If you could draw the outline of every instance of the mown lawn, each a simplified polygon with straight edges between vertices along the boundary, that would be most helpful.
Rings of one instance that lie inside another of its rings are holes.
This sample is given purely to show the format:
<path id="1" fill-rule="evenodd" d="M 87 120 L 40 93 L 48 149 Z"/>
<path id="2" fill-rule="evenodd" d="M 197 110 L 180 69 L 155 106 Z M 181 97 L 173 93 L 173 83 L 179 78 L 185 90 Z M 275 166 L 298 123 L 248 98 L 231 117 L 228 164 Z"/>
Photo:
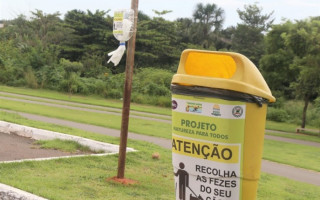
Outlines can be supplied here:
<path id="1" fill-rule="evenodd" d="M 107 99 L 97 96 L 92 95 L 88 96 L 80 95 L 74 95 L 70 96 L 69 94 L 50 90 L 38 89 L 37 90 L 28 88 L 10 87 L 8 86 L 0 85 L 0 91 L 12 93 L 46 98 L 50 99 L 61 100 L 69 102 L 74 102 L 92 105 L 96 105 L 108 107 L 118 108 L 122 108 L 122 100 Z M 157 114 L 166 115 L 171 115 L 171 109 L 169 108 L 156 107 L 156 106 L 143 105 L 132 103 L 130 107 L 132 109 L 131 110 Z"/>
<path id="2" fill-rule="evenodd" d="M 302 168 L 318 171 L 320 172 L 320 148 L 311 146 L 283 142 L 271 140 L 265 140 L 264 147 L 263 157 L 264 159 L 290 165 Z"/>
<path id="3" fill-rule="evenodd" d="M 69 200 L 91 199 L 95 200 L 110 199 L 118 200 L 159 199 L 159 200 L 174 199 L 174 192 L 173 171 L 171 161 L 171 151 L 149 143 L 137 141 L 129 140 L 127 145 L 136 149 L 139 152 L 132 152 L 127 154 L 126 170 L 126 178 L 137 180 L 139 184 L 126 186 L 108 181 L 107 179 L 116 175 L 117 171 L 117 155 L 98 157 L 72 158 L 38 162 L 28 162 L 20 163 L 0 164 L 0 182 L 34 193 L 52 200 L 58 200 L 62 199 Z M 259 183 L 258 196 L 258 200 L 280 199 L 290 199 L 294 200 L 309 199 L 317 199 L 320 194 L 319 187 L 268 174 L 262 173 L 261 179 Z M 118 144 L 120 139 L 75 129 L 28 120 L 13 114 L 4 114 L 2 111 L 0 119 L 6 118 L 24 124 L 31 124 L 32 126 L 84 137 L 110 143 Z M 161 155 L 159 160 L 152 159 L 151 154 L 157 152 Z"/>
<path id="4" fill-rule="evenodd" d="M 121 121 L 121 116 L 117 115 L 101 113 L 97 113 L 85 111 L 75 110 L 63 108 L 40 105 L 29 103 L 25 103 L 16 101 L 6 100 L 0 99 L 0 108 L 16 111 L 24 112 L 29 113 L 50 117 L 62 119 L 83 123 L 106 127 L 114 129 L 120 129 Z M 137 133 L 165 138 L 171 138 L 171 124 L 149 120 L 134 118 L 130 118 L 130 124 L 129 131 Z"/>
<path id="5" fill-rule="evenodd" d="M 60 108 L 53 107 L 13 101 L 3 100 L 0 99 L 0 108 L 10 109 L 24 112 L 31 113 L 68 120 L 73 121 L 101 126 L 116 129 L 120 129 L 121 116 L 109 114 L 97 113 Z M 264 151 L 263 158 L 269 160 L 294 166 L 313 170 L 320 171 L 320 160 L 316 158 L 320 157 L 320 148 L 306 146 L 270 140 L 265 140 Z M 133 118 L 130 121 L 129 131 L 141 134 L 159 137 L 169 139 L 171 138 L 171 124 L 149 120 Z M 33 122 L 25 121 L 17 115 L 2 112 L 0 115 L 0 119 L 7 121 L 14 122 L 31 126 Z M 304 162 L 305 158 L 308 160 Z"/>
<path id="6" fill-rule="evenodd" d="M 294 139 L 308 141 L 314 142 L 318 142 L 320 146 L 320 136 L 308 135 L 309 134 L 293 133 L 277 133 L 266 131 L 266 134 L 269 135 L 277 136 L 281 137 Z"/>

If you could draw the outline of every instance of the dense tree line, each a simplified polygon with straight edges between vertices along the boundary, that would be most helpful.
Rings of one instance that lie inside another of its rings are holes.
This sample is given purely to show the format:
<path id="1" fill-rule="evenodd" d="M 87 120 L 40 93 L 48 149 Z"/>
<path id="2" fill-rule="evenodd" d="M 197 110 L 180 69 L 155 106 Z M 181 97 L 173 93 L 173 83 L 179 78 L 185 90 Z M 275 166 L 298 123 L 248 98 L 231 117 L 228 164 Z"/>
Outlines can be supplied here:
<path id="1" fill-rule="evenodd" d="M 263 73 L 270 86 L 278 97 L 285 99 L 289 99 L 298 98 L 303 100 L 304 104 L 301 127 L 305 128 L 307 110 L 309 103 L 316 100 L 319 110 L 320 79 L 320 17 L 312 17 L 312 18 L 295 22 L 295 23 L 288 21 L 282 24 L 273 26 L 266 36 L 266 51 L 260 61 L 260 66 Z"/>
<path id="2" fill-rule="evenodd" d="M 237 10 L 241 23 L 234 26 L 223 28 L 225 17 L 225 11 L 216 4 L 200 4 L 196 5 L 191 18 L 179 18 L 174 21 L 165 20 L 162 16 L 171 11 L 153 11 L 158 15 L 152 18 L 142 12 L 138 13 L 138 20 L 135 62 L 135 73 L 133 101 L 168 106 L 170 105 L 170 84 L 171 76 L 176 70 L 181 52 L 187 48 L 191 48 L 224 51 L 232 51 L 242 53 L 252 60 L 263 74 L 274 94 L 280 100 L 273 107 L 281 110 L 284 100 L 299 98 L 304 101 L 302 126 L 305 126 L 306 111 L 310 102 L 319 102 L 320 78 L 320 16 L 298 21 L 284 21 L 280 24 L 273 24 L 273 13 L 263 13 L 263 9 L 256 4 L 247 5 L 242 9 Z M 12 20 L 4 21 L 4 27 L 0 29 L 0 83 L 15 86 L 25 86 L 33 88 L 43 88 L 64 91 L 69 93 L 96 94 L 111 98 L 121 98 L 124 76 L 125 58 L 118 66 L 114 67 L 112 63 L 107 63 L 108 58 L 107 53 L 116 49 L 119 45 L 112 32 L 113 20 L 108 11 L 90 11 L 72 10 L 62 16 L 58 13 L 46 14 L 39 10 L 35 10 L 29 20 L 22 15 Z M 282 113 L 285 119 L 288 113 Z"/>

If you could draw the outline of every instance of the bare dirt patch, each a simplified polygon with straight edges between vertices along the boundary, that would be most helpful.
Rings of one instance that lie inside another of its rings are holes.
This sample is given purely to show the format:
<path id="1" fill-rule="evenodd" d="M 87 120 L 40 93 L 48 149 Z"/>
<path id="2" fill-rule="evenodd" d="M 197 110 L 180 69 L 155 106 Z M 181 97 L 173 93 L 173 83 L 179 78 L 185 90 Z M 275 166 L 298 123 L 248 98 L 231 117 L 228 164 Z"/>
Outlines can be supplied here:
<path id="1" fill-rule="evenodd" d="M 111 178 L 106 179 L 106 181 L 109 181 L 119 183 L 125 185 L 134 185 L 139 184 L 139 182 L 135 180 L 124 178 L 111 177 Z"/>
<path id="2" fill-rule="evenodd" d="M 25 159 L 43 158 L 64 156 L 77 155 L 86 154 L 82 152 L 73 153 L 65 152 L 63 152 L 58 150 L 48 149 L 41 149 L 39 145 L 34 144 L 35 140 L 13 134 L 9 134 L 3 133 L 0 132 L 0 161 L 9 161 Z"/>

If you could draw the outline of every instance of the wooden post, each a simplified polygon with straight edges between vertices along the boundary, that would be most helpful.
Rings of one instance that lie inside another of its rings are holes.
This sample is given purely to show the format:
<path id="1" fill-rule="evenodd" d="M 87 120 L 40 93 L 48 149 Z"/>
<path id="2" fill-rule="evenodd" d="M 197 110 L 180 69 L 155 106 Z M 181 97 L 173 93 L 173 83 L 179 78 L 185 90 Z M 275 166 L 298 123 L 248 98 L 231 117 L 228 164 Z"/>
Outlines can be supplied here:
<path id="1" fill-rule="evenodd" d="M 125 169 L 126 153 L 128 133 L 129 120 L 130 106 L 131 96 L 132 84 L 132 80 L 134 64 L 135 45 L 137 26 L 138 10 L 138 6 L 139 0 L 131 0 L 131 7 L 134 11 L 134 26 L 133 30 L 134 30 L 133 34 L 131 38 L 128 42 L 127 54 L 126 59 L 126 76 L 124 90 L 123 99 L 122 120 L 120 138 L 119 154 L 118 163 L 118 169 L 117 178 L 124 178 Z"/>

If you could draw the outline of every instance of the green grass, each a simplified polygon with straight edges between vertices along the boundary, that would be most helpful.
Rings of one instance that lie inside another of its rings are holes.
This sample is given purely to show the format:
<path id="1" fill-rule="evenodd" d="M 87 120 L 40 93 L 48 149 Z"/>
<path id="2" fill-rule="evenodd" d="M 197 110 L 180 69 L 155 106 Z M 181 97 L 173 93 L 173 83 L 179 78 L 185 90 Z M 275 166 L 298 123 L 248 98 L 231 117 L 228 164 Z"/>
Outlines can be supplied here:
<path id="1" fill-rule="evenodd" d="M 128 140 L 128 146 L 135 148 L 139 152 L 128 153 L 126 163 L 126 178 L 137 180 L 139 184 L 131 186 L 125 186 L 107 181 L 105 179 L 116 176 L 118 159 L 116 155 L 112 156 L 63 159 L 40 162 L 31 162 L 4 164 L 0 164 L 0 182 L 40 195 L 52 200 L 59 199 L 75 200 L 88 199 L 152 199 L 173 199 L 174 193 L 174 186 L 172 174 L 171 157 L 171 151 L 146 142 Z M 0 112 L 0 119 L 26 125 L 30 124 L 34 127 L 80 136 L 99 141 L 115 144 L 119 144 L 119 139 L 103 135 L 66 127 L 53 125 L 45 123 L 25 119 L 16 114 Z M 159 152 L 161 157 L 159 160 L 152 159 L 152 153 Z"/>
<path id="2" fill-rule="evenodd" d="M 69 96 L 69 94 L 49 90 L 39 89 L 35 90 L 35 89 L 12 87 L 0 85 L 0 91 L 12 93 L 16 94 L 20 94 L 51 99 L 67 101 L 93 105 L 96 105 L 117 108 L 122 108 L 122 101 L 118 100 L 115 100 L 107 99 L 97 96 L 92 95 L 88 96 L 76 95 Z M 169 108 L 165 108 L 145 105 L 141 105 L 133 103 L 130 105 L 131 110 L 144 112 L 165 115 L 171 115 L 171 109 Z"/>
<path id="3" fill-rule="evenodd" d="M 62 119 L 83 123 L 89 124 L 106 127 L 114 129 L 120 129 L 121 123 L 121 116 L 114 115 L 112 114 L 96 113 L 84 111 L 74 110 L 64 108 L 60 108 L 48 106 L 34 104 L 0 99 L 0 108 L 17 111 L 35 114 Z M 153 120 L 148 120 L 135 118 L 131 118 L 130 121 L 129 131 L 137 133 L 165 138 L 171 138 L 171 124 L 161 122 L 157 122 Z"/>
<path id="4" fill-rule="evenodd" d="M 314 129 L 309 128 L 312 130 L 307 130 L 299 131 L 303 134 L 306 134 L 307 135 L 320 137 L 320 128 L 312 128 Z"/>
<path id="5" fill-rule="evenodd" d="M 62 159 L 40 162 L 31 162 L 4 164 L 0 164 L 0 182 L 34 193 L 52 200 L 84 200 L 91 199 L 95 200 L 104 199 L 149 199 L 173 199 L 174 189 L 171 164 L 171 155 L 169 150 L 164 150 L 149 144 L 140 142 L 134 146 L 139 148 L 140 152 L 130 153 L 127 154 L 126 171 L 126 177 L 138 181 L 138 184 L 130 186 L 125 186 L 105 180 L 116 175 L 118 159 L 116 155 L 100 157 L 89 157 Z M 155 160 L 151 158 L 151 154 L 154 150 L 160 152 L 161 160 Z"/>
<path id="6" fill-rule="evenodd" d="M 267 119 L 266 124 L 266 129 L 273 130 L 283 131 L 286 132 L 295 133 L 297 128 L 301 126 L 300 125 L 292 124 L 283 122 L 279 122 L 269 121 Z M 317 128 L 310 126 L 305 127 L 308 128 L 317 130 Z"/>
<path id="7" fill-rule="evenodd" d="M 70 97 L 68 93 L 63 93 L 50 90 L 38 89 L 37 90 L 33 89 L 17 87 L 12 87 L 0 85 L 0 91 L 7 92 L 15 94 L 22 94 L 31 96 L 47 98 L 50 99 L 61 100 L 69 102 L 74 102 L 93 105 L 98 105 L 107 107 L 118 108 L 122 108 L 122 101 L 116 100 L 107 99 L 100 97 L 92 95 L 89 96 L 73 95 Z M 162 115 L 171 116 L 171 108 L 164 108 L 152 106 L 143 105 L 132 103 L 131 106 L 131 110 L 144 112 L 149 113 L 161 114 Z M 267 129 L 283 131 L 290 132 L 295 132 L 297 127 L 300 125 L 293 124 L 276 122 L 272 121 L 266 121 L 266 127 Z M 318 128 L 308 126 L 307 128 L 314 129 Z"/>
<path id="8" fill-rule="evenodd" d="M 319 161 L 320 153 L 320 148 L 311 146 L 283 142 L 271 140 L 265 140 L 264 144 L 264 148 L 263 157 L 264 159 L 276 162 L 290 165 L 302 168 L 314 170 L 320 172 L 320 159 Z"/>
<path id="9" fill-rule="evenodd" d="M 0 164 L 0 172 L 1 182 L 36 194 L 52 200 L 58 200 L 62 199 L 69 200 L 102 200 L 106 199 L 117 200 L 158 200 L 170 200 L 174 199 L 174 186 L 170 156 L 172 152 L 160 150 L 161 159 L 157 160 L 151 159 L 150 153 L 159 149 L 148 145 L 143 152 L 129 153 L 127 156 L 126 177 L 138 181 L 137 185 L 125 186 L 105 180 L 116 175 L 117 167 L 117 156 L 93 157 L 63 159 L 39 162 L 31 162 L 4 164 Z M 319 187 L 264 173 L 262 173 L 258 190 L 258 200 L 268 200 L 272 199 L 283 200 L 302 200 L 317 199 L 320 194 Z"/>
<path id="10" fill-rule="evenodd" d="M 295 133 L 296 131 L 296 127 L 297 129 L 298 125 L 286 123 L 281 122 L 267 121 L 266 122 L 266 129 L 275 130 L 281 131 Z"/>
<path id="11" fill-rule="evenodd" d="M 73 158 L 38 162 L 26 162 L 20 163 L 0 164 L 0 182 L 34 193 L 52 200 L 74 200 L 91 199 L 98 200 L 103 199 L 120 200 L 151 200 L 168 200 L 174 199 L 174 185 L 172 173 L 171 151 L 146 142 L 128 140 L 128 146 L 137 149 L 138 152 L 127 153 L 126 172 L 125 177 L 139 181 L 138 185 L 125 186 L 107 181 L 105 179 L 115 176 L 117 172 L 117 156 Z M 268 199 L 286 200 L 317 199 L 320 195 L 319 187 L 268 174 L 262 173 L 258 191 L 258 200 L 270 200 Z M 71 128 L 34 121 L 23 118 L 16 114 L 1 112 L 0 119 L 26 125 L 83 137 L 109 143 L 118 144 L 120 139 L 107 136 Z M 160 152 L 160 160 L 155 160 L 150 157 L 155 152 Z"/>
<path id="12" fill-rule="evenodd" d="M 88 104 L 83 104 L 76 102 L 71 101 L 67 101 L 61 102 L 62 101 L 63 100 L 59 100 L 60 102 L 56 102 L 55 103 L 55 99 L 35 99 L 31 97 L 33 96 L 18 96 L 15 94 L 0 94 L 1 97 L 18 98 L 16 99 L 29 100 L 38 102 L 49 103 L 54 104 L 63 105 L 81 108 L 86 108 L 94 110 L 105 111 L 111 112 L 117 114 L 118 114 L 122 113 L 122 109 L 118 108 L 114 108 L 102 106 L 98 107 L 100 108 L 93 107 Z M 156 119 L 160 119 L 169 120 L 171 119 L 171 116 L 167 115 L 163 115 L 159 114 L 155 115 L 152 113 L 143 112 L 139 111 L 131 111 L 130 115 L 139 116 L 148 117 Z M 78 103 L 79 104 L 74 104 L 74 103 Z M 92 105 L 95 106 L 99 106 L 97 105 Z"/>
<path id="13" fill-rule="evenodd" d="M 37 128 L 53 131 L 64 133 L 71 135 L 73 135 L 87 138 L 99 141 L 108 141 L 108 143 L 115 144 L 119 144 L 119 139 L 114 137 L 110 137 L 105 135 L 94 133 L 93 133 L 79 129 L 72 128 L 64 126 L 36 121 L 27 119 L 17 114 L 5 112 L 0 111 L 0 120 L 18 124 L 32 127 Z"/>
<path id="14" fill-rule="evenodd" d="M 76 105 L 72 103 L 77 103 L 79 102 L 71 101 L 67 101 L 55 99 L 53 99 L 41 97 L 39 97 L 43 99 L 34 99 L 38 97 L 32 96 L 16 96 L 19 94 L 13 93 L 11 94 L 0 94 L 1 97 L 18 98 L 16 99 L 29 100 L 39 102 L 50 103 L 62 105 L 73 106 L 73 107 L 86 108 L 94 109 L 98 110 L 98 109 L 90 107 L 91 104 L 84 103 L 83 102 L 81 106 L 80 103 Z M 106 107 L 101 106 L 100 105 L 99 110 L 102 110 L 109 111 L 117 113 L 121 113 L 121 108 L 115 108 L 120 110 L 115 110 L 114 107 Z M 61 101 L 59 102 L 55 102 L 56 100 Z M 95 106 L 97 106 L 96 104 Z"/>
<path id="15" fill-rule="evenodd" d="M 320 187 L 309 184 L 305 184 L 300 182 L 277 176 L 265 173 L 261 173 L 261 178 L 259 182 L 257 200 L 314 200 L 319 199 Z"/>
<path id="16" fill-rule="evenodd" d="M 75 141 L 67 140 L 55 139 L 53 140 L 40 140 L 33 143 L 41 146 L 40 147 L 40 148 L 45 149 L 53 149 L 62 151 L 66 152 L 75 153 L 81 152 L 86 153 L 97 153 L 93 151 L 87 146 L 82 145 Z M 100 152 L 99 153 L 103 153 L 101 152 Z"/>
<path id="17" fill-rule="evenodd" d="M 75 121 L 85 123 L 117 129 L 120 129 L 121 116 L 119 116 L 81 111 L 58 108 L 54 108 L 49 106 L 43 106 L 17 102 L 0 100 L 0 107 L 31 113 Z M 312 163 L 306 162 L 300 162 L 304 155 L 319 155 L 319 148 L 313 147 L 306 147 L 299 145 L 286 143 L 290 147 L 284 148 L 283 142 L 273 141 L 266 141 L 264 157 L 265 159 L 308 169 L 319 170 L 319 168 L 314 166 L 320 166 L 320 162 L 317 162 L 317 158 L 312 157 L 314 161 Z M 132 118 L 130 121 L 129 131 L 142 134 L 171 139 L 171 124 Z M 288 160 L 290 153 L 297 157 L 291 160 Z M 282 153 L 286 150 L 290 152 Z M 282 146 L 285 150 L 281 150 Z"/>
<path id="18" fill-rule="evenodd" d="M 266 134 L 269 135 L 277 136 L 281 137 L 294 139 L 307 141 L 316 142 L 320 143 L 320 137 L 318 136 L 308 135 L 304 134 L 290 133 L 277 133 L 266 131 Z"/>

